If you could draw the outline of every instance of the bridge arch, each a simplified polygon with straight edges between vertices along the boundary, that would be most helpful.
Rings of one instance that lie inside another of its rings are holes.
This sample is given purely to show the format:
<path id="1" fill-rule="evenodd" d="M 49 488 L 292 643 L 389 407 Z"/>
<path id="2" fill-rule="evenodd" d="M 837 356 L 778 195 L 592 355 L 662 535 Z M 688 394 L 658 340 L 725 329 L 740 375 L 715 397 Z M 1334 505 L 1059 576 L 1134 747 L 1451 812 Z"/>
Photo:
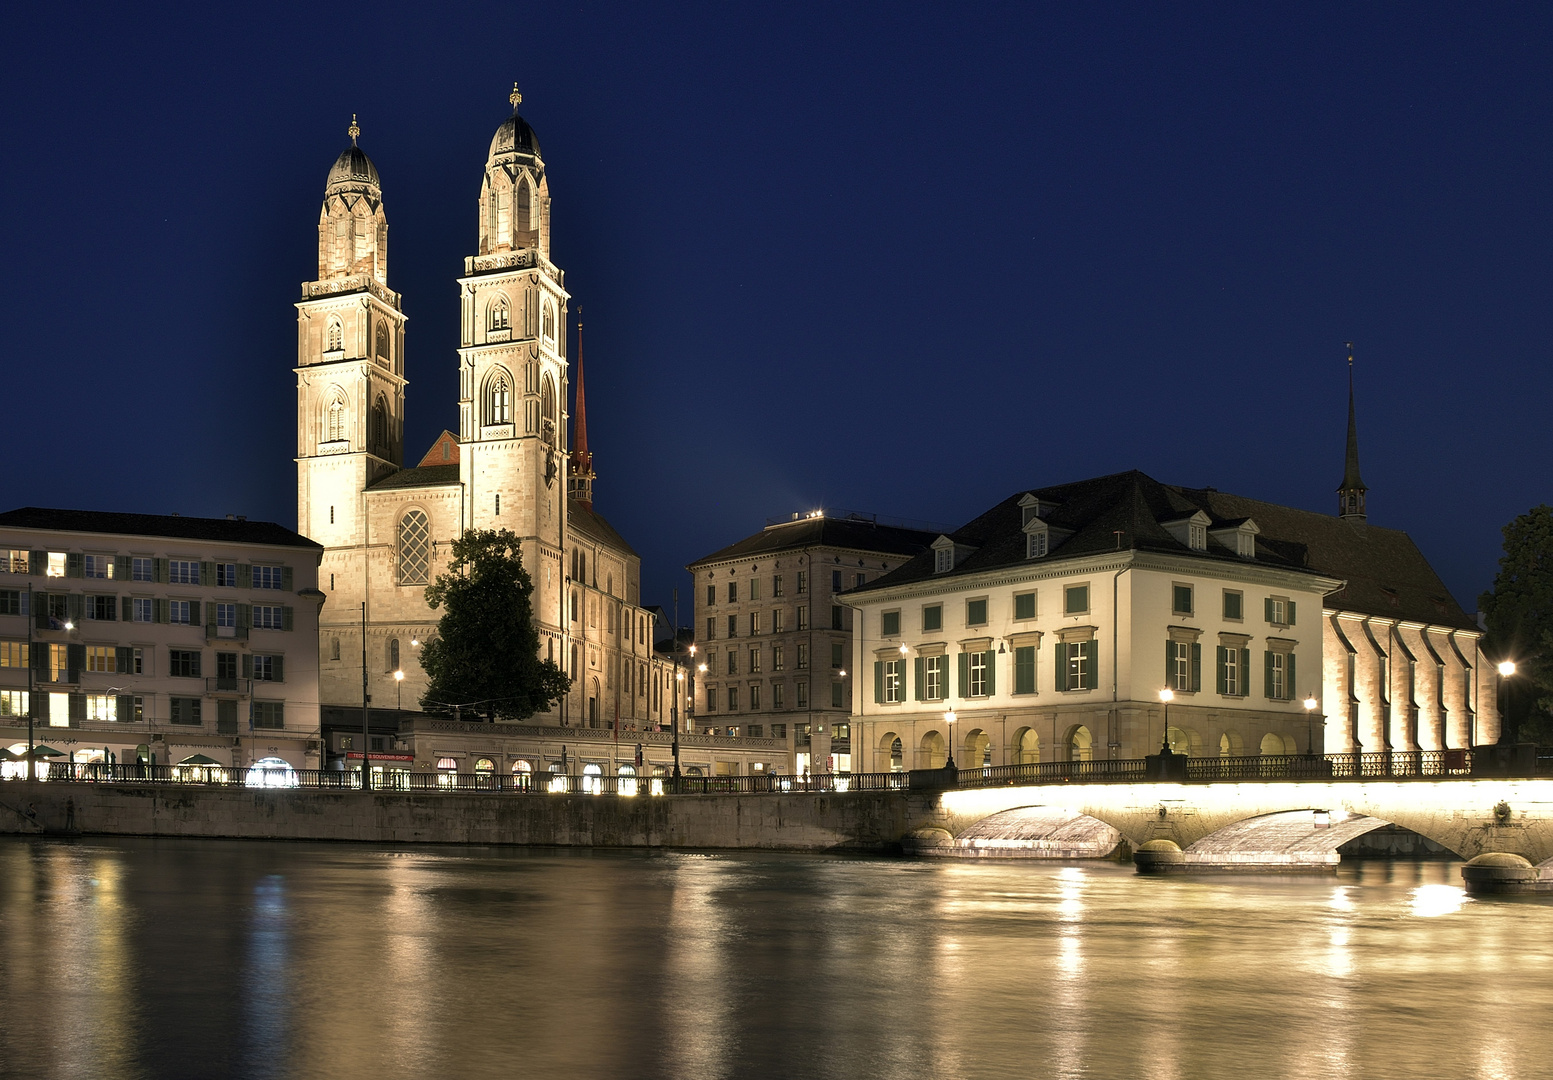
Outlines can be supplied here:
<path id="1" fill-rule="evenodd" d="M 1025 726 L 1016 730 L 1010 743 L 1008 759 L 1011 764 L 1021 765 L 1040 763 L 1040 740 L 1038 732 L 1032 727 Z"/>
<path id="2" fill-rule="evenodd" d="M 1093 737 L 1089 728 L 1082 724 L 1069 726 L 1064 739 L 1064 759 L 1070 761 L 1090 761 L 1093 757 Z"/>

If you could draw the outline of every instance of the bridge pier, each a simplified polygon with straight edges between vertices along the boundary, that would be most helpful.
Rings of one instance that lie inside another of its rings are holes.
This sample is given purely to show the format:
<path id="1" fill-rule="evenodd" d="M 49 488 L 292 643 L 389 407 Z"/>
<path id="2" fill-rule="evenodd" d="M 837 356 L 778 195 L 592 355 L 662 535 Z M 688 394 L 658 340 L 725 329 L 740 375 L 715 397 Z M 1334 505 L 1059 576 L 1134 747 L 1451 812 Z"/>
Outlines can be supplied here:
<path id="1" fill-rule="evenodd" d="M 1466 892 L 1475 895 L 1523 895 L 1541 893 L 1553 893 L 1553 864 L 1534 865 L 1523 856 L 1500 852 L 1480 854 L 1469 860 L 1461 871 Z"/>

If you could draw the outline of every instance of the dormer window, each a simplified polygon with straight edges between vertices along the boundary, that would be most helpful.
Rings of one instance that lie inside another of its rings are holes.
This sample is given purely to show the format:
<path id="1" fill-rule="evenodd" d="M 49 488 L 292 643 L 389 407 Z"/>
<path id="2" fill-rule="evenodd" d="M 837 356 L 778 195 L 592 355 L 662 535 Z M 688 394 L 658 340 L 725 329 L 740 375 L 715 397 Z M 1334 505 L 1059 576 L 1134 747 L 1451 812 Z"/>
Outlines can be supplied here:
<path id="1" fill-rule="evenodd" d="M 1033 494 L 1026 493 L 1019 502 L 1022 517 L 1021 522 L 1022 526 L 1027 526 L 1033 521 L 1045 518 L 1058 505 L 1053 502 L 1041 499 Z"/>
<path id="2" fill-rule="evenodd" d="M 1192 524 L 1189 529 L 1189 541 L 1188 546 L 1194 550 L 1206 550 L 1207 544 L 1207 531 L 1204 525 Z"/>
<path id="3" fill-rule="evenodd" d="M 935 573 L 944 573 L 953 569 L 953 547 L 949 546 L 935 551 Z"/>
<path id="4" fill-rule="evenodd" d="M 1203 551 L 1207 550 L 1208 532 L 1212 520 L 1204 511 L 1198 510 L 1189 515 L 1170 520 L 1159 522 L 1178 542 L 1194 551 Z"/>
<path id="5" fill-rule="evenodd" d="M 1232 551 L 1239 557 L 1245 559 L 1254 559 L 1256 555 L 1256 538 L 1261 530 L 1251 518 L 1241 520 L 1225 522 L 1209 530 L 1210 537 L 1217 543 Z"/>
<path id="6" fill-rule="evenodd" d="M 1030 559 L 1042 558 L 1048 553 L 1049 533 L 1044 529 L 1030 531 L 1027 535 L 1027 550 L 1026 557 Z"/>

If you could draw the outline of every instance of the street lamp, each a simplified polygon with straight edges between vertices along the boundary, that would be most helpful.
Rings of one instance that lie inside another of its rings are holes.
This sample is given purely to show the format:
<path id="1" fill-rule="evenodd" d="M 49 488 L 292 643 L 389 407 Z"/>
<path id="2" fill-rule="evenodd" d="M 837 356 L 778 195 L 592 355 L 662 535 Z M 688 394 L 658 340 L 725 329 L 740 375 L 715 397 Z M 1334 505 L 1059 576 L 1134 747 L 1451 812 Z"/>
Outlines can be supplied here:
<path id="1" fill-rule="evenodd" d="M 1169 704 L 1173 699 L 1174 693 L 1171 688 L 1167 687 L 1160 690 L 1158 695 L 1164 706 L 1164 727 L 1161 751 L 1161 755 L 1168 756 L 1172 753 L 1169 743 L 1168 730 L 1169 732 L 1168 715 Z"/>
<path id="2" fill-rule="evenodd" d="M 952 733 L 952 726 L 957 718 L 955 710 L 946 710 L 943 717 L 946 725 L 946 761 L 944 767 L 947 770 L 955 768 L 952 753 L 953 738 Z"/>
<path id="3" fill-rule="evenodd" d="M 396 682 L 396 711 L 402 712 L 402 685 L 405 675 L 402 669 L 393 672 L 393 677 Z"/>
<path id="4" fill-rule="evenodd" d="M 1314 757 L 1313 724 L 1316 715 L 1315 711 L 1318 706 L 1318 702 L 1313 693 L 1304 698 L 1303 705 L 1307 714 L 1307 757 Z"/>
<path id="5" fill-rule="evenodd" d="M 1497 666 L 1497 671 L 1500 676 L 1498 686 L 1498 700 L 1500 720 L 1500 731 L 1498 741 L 1501 745 L 1511 741 L 1506 737 L 1509 733 L 1507 693 L 1507 680 L 1516 674 L 1517 666 L 1513 660 L 1503 660 Z"/>

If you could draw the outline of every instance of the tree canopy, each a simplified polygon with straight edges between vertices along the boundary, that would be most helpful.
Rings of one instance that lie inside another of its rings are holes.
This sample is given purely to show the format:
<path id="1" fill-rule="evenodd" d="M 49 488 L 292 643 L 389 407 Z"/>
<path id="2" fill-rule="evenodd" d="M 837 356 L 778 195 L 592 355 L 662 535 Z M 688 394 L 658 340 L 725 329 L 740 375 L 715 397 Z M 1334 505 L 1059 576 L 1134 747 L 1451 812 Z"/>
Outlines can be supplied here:
<path id="1" fill-rule="evenodd" d="M 1515 660 L 1518 673 L 1507 683 L 1509 730 L 1523 740 L 1553 745 L 1553 508 L 1541 504 L 1504 526 L 1504 551 L 1492 589 L 1479 598 L 1487 629 L 1486 649 L 1494 658 Z"/>
<path id="2" fill-rule="evenodd" d="M 430 607 L 444 609 L 435 636 L 421 649 L 421 663 L 430 680 L 421 707 L 441 712 L 458 705 L 462 714 L 497 719 L 524 719 L 555 704 L 569 689 L 572 681 L 553 661 L 539 659 L 539 636 L 533 620 L 532 579 L 523 567 L 517 537 L 510 531 L 473 530 L 454 540 L 449 568 L 424 593 Z"/>

